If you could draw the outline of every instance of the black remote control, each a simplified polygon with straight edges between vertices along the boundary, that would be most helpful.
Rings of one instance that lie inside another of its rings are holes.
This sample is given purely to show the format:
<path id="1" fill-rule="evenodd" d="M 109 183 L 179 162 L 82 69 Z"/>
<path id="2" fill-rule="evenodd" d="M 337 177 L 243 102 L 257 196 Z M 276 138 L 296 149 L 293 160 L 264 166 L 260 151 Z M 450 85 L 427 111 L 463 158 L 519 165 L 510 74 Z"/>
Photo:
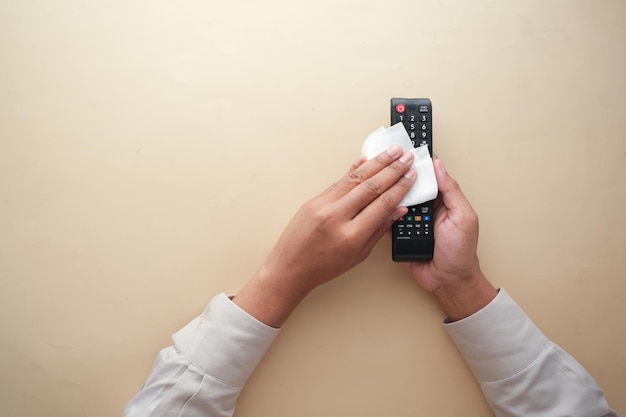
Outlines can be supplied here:
<path id="1" fill-rule="evenodd" d="M 427 261 L 432 259 L 434 250 L 434 223 L 433 200 L 419 205 L 408 207 L 409 211 L 405 216 L 394 223 L 392 227 L 392 259 L 397 262 L 406 261 Z M 432 158 L 432 102 L 428 99 L 404 98 L 391 98 L 391 125 L 402 122 L 407 131 L 414 147 L 427 145 Z"/>

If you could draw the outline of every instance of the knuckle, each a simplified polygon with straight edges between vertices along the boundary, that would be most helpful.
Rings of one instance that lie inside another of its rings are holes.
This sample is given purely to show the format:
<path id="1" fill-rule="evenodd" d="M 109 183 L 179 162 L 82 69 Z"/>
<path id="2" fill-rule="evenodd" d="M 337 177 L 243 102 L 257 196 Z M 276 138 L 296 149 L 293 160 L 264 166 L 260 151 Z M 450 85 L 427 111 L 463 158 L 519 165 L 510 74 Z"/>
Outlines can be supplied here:
<path id="1" fill-rule="evenodd" d="M 405 170 L 407 169 L 407 164 L 403 163 L 399 161 L 394 161 L 393 163 L 389 165 L 389 168 L 396 171 Z"/>
<path id="2" fill-rule="evenodd" d="M 383 165 L 384 165 L 388 164 L 388 160 L 385 153 L 380 153 L 382 154 L 378 154 L 374 159 L 375 159 L 376 163 Z"/>
<path id="3" fill-rule="evenodd" d="M 386 210 L 394 209 L 399 201 L 398 200 L 387 193 L 381 195 L 378 199 L 378 203 Z"/>
<path id="4" fill-rule="evenodd" d="M 462 222 L 465 226 L 470 228 L 473 229 L 477 229 L 478 227 L 479 220 L 478 216 L 474 211 L 470 209 L 471 210 L 465 210 L 461 218 L 462 218 Z"/>
<path id="5" fill-rule="evenodd" d="M 380 182 L 374 179 L 369 179 L 363 183 L 363 185 L 368 194 L 372 195 L 376 195 L 380 194 L 381 187 Z"/>
<path id="6" fill-rule="evenodd" d="M 334 212 L 327 207 L 323 207 L 315 211 L 313 215 L 310 217 L 316 226 L 316 228 L 321 230 L 332 229 L 334 220 Z"/>
<path id="7" fill-rule="evenodd" d="M 359 170 L 355 170 L 351 172 L 346 176 L 346 180 L 350 185 L 354 186 L 358 185 L 362 183 L 366 180 L 366 177 L 363 171 Z"/>
<path id="8" fill-rule="evenodd" d="M 456 180 L 452 179 L 451 180 L 451 188 L 457 190 L 461 191 L 460 185 L 459 184 Z"/>
<path id="9" fill-rule="evenodd" d="M 345 230 L 342 230 L 338 235 L 337 240 L 339 244 L 342 248 L 346 248 L 350 243 L 352 240 L 352 238 L 349 232 Z"/>

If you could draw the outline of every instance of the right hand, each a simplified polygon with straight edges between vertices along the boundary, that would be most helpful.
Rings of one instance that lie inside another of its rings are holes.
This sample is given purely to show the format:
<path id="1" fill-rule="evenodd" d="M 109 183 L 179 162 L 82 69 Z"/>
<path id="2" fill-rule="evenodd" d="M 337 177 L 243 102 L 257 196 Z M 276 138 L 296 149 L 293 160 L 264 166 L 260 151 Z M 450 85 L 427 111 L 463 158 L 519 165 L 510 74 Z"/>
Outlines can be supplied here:
<path id="1" fill-rule="evenodd" d="M 447 172 L 439 159 L 435 159 L 434 164 L 440 194 L 435 203 L 435 246 L 433 259 L 429 262 L 413 262 L 408 264 L 408 270 L 417 283 L 426 291 L 433 294 L 451 320 L 457 320 L 472 314 L 490 302 L 497 293 L 495 289 L 486 279 L 480 269 L 477 253 L 477 247 L 479 230 L 478 217 L 456 182 Z"/>

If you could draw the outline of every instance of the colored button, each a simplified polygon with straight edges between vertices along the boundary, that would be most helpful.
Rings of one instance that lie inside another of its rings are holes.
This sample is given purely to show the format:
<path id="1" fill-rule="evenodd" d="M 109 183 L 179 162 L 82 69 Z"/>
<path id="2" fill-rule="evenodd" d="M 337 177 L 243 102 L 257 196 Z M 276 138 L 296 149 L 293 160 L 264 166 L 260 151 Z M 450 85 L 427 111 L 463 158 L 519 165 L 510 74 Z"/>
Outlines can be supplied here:
<path id="1" fill-rule="evenodd" d="M 397 113 L 404 113 L 406 109 L 405 105 L 401 103 L 398 103 L 395 108 Z"/>
<path id="2" fill-rule="evenodd" d="M 423 216 L 423 220 L 426 221 L 430 221 L 430 216 Z"/>
<path id="3" fill-rule="evenodd" d="M 408 222 L 412 222 L 413 220 L 413 216 L 405 216 L 405 220 Z"/>

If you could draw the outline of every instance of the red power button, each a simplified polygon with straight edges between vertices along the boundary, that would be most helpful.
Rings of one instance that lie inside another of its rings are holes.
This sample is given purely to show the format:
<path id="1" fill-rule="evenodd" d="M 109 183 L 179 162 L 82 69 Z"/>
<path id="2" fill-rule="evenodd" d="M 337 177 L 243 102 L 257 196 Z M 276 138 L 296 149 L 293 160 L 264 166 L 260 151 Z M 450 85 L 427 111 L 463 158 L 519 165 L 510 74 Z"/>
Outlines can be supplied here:
<path id="1" fill-rule="evenodd" d="M 396 113 L 404 113 L 405 109 L 405 105 L 401 103 L 400 103 L 395 106 Z"/>

